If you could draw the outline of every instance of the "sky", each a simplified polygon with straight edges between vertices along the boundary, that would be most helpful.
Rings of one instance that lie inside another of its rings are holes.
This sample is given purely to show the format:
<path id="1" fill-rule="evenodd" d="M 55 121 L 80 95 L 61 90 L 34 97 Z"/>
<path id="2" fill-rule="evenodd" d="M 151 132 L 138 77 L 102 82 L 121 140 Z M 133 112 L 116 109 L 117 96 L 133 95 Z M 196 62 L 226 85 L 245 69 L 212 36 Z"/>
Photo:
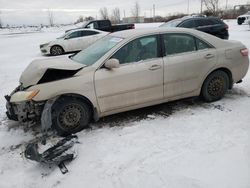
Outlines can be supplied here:
<path id="1" fill-rule="evenodd" d="M 92 0 L 93 1 L 85 0 L 0 0 L 0 17 L 4 25 L 8 24 L 11 25 L 24 25 L 30 24 L 35 25 L 44 24 L 48 24 L 48 9 L 53 11 L 54 18 L 54 22 L 58 24 L 65 23 L 70 23 L 75 22 L 80 15 L 84 17 L 89 16 L 96 18 L 100 18 L 99 12 L 100 8 L 104 7 L 108 8 L 109 12 L 116 7 L 120 8 L 121 13 L 122 17 L 124 16 L 131 16 L 131 9 L 135 3 L 136 0 Z M 141 10 L 140 12 L 141 16 L 145 16 L 148 17 L 152 15 L 152 10 L 153 4 L 155 4 L 156 10 L 156 15 L 165 16 L 176 13 L 188 13 L 188 1 L 189 3 L 189 13 L 195 13 L 199 12 L 200 8 L 200 0 L 138 0 L 139 5 Z M 220 0 L 220 7 L 226 7 L 226 1 L 228 1 L 228 6 L 232 6 L 236 4 L 241 4 L 250 3 L 250 0 Z"/>

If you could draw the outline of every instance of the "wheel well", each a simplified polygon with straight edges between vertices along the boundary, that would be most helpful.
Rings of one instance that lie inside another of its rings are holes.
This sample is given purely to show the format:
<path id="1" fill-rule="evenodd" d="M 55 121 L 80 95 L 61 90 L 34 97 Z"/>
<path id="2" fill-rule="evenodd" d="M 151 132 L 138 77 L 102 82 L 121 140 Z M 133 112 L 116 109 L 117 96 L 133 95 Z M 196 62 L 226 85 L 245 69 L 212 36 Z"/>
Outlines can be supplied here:
<path id="1" fill-rule="evenodd" d="M 52 46 L 51 45 L 50 52 L 52 48 L 56 46 L 60 47 L 61 49 L 62 47 L 63 52 L 65 52 L 63 47 L 60 45 L 56 44 Z"/>
<path id="2" fill-rule="evenodd" d="M 77 94 L 62 94 L 64 95 L 60 95 L 57 99 L 57 100 L 64 97 L 73 97 L 81 100 L 86 103 L 89 107 L 91 111 L 91 115 L 93 120 L 97 121 L 99 118 L 98 119 L 98 114 L 96 109 L 92 103 L 89 99 L 81 95 Z"/>
<path id="3" fill-rule="evenodd" d="M 211 74 L 216 71 L 220 71 L 219 70 L 224 72 L 228 75 L 229 81 L 229 88 L 227 89 L 232 89 L 233 84 L 233 80 L 231 71 L 229 69 L 225 68 L 220 68 L 213 70 L 206 78 Z"/>

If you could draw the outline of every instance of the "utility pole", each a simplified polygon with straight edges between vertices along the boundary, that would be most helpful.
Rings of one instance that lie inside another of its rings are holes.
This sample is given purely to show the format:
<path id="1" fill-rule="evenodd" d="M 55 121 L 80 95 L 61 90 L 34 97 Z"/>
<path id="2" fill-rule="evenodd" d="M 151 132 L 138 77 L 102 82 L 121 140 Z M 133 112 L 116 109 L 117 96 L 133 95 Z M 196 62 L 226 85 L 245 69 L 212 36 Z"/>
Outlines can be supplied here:
<path id="1" fill-rule="evenodd" d="M 189 16 L 189 13 L 190 1 L 188 0 L 187 13 Z"/>
<path id="2" fill-rule="evenodd" d="M 155 21 L 155 4 L 153 4 L 153 21 Z"/>
<path id="3" fill-rule="evenodd" d="M 228 0 L 226 0 L 226 11 L 228 7 Z"/>
<path id="4" fill-rule="evenodd" d="M 203 0 L 201 0 L 201 1 L 200 14 L 202 14 L 203 10 L 202 11 L 203 5 Z"/>

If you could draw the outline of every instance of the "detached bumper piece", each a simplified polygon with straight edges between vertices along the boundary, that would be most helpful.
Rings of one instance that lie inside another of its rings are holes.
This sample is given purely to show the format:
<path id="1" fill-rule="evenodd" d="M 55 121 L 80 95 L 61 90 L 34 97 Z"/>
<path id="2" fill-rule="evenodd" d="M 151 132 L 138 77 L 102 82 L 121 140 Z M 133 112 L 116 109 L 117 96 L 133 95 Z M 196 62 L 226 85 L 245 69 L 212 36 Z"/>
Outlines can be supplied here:
<path id="1" fill-rule="evenodd" d="M 32 143 L 28 144 L 25 150 L 24 154 L 27 159 L 41 163 L 52 165 L 57 165 L 60 169 L 63 175 L 64 174 L 68 172 L 68 170 L 65 165 L 64 162 L 68 162 L 73 160 L 76 156 L 76 152 L 73 147 L 74 147 L 75 143 L 78 143 L 78 137 L 75 135 L 71 135 L 57 142 L 57 144 L 46 150 L 42 153 L 37 152 L 39 151 L 38 144 L 36 143 Z"/>

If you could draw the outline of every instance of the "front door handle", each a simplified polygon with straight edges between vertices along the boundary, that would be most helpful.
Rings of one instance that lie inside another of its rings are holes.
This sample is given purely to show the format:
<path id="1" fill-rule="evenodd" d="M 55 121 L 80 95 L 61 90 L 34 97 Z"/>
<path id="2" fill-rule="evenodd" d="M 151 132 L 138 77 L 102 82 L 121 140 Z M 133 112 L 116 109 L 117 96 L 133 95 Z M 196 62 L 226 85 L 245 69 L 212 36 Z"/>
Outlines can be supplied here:
<path id="1" fill-rule="evenodd" d="M 153 64 L 155 65 L 153 65 L 148 69 L 152 71 L 162 68 L 161 67 L 160 65 L 159 65 Z"/>
<path id="2" fill-rule="evenodd" d="M 206 56 L 205 54 L 205 59 L 210 59 L 214 57 L 214 55 L 212 54 L 207 54 Z"/>

